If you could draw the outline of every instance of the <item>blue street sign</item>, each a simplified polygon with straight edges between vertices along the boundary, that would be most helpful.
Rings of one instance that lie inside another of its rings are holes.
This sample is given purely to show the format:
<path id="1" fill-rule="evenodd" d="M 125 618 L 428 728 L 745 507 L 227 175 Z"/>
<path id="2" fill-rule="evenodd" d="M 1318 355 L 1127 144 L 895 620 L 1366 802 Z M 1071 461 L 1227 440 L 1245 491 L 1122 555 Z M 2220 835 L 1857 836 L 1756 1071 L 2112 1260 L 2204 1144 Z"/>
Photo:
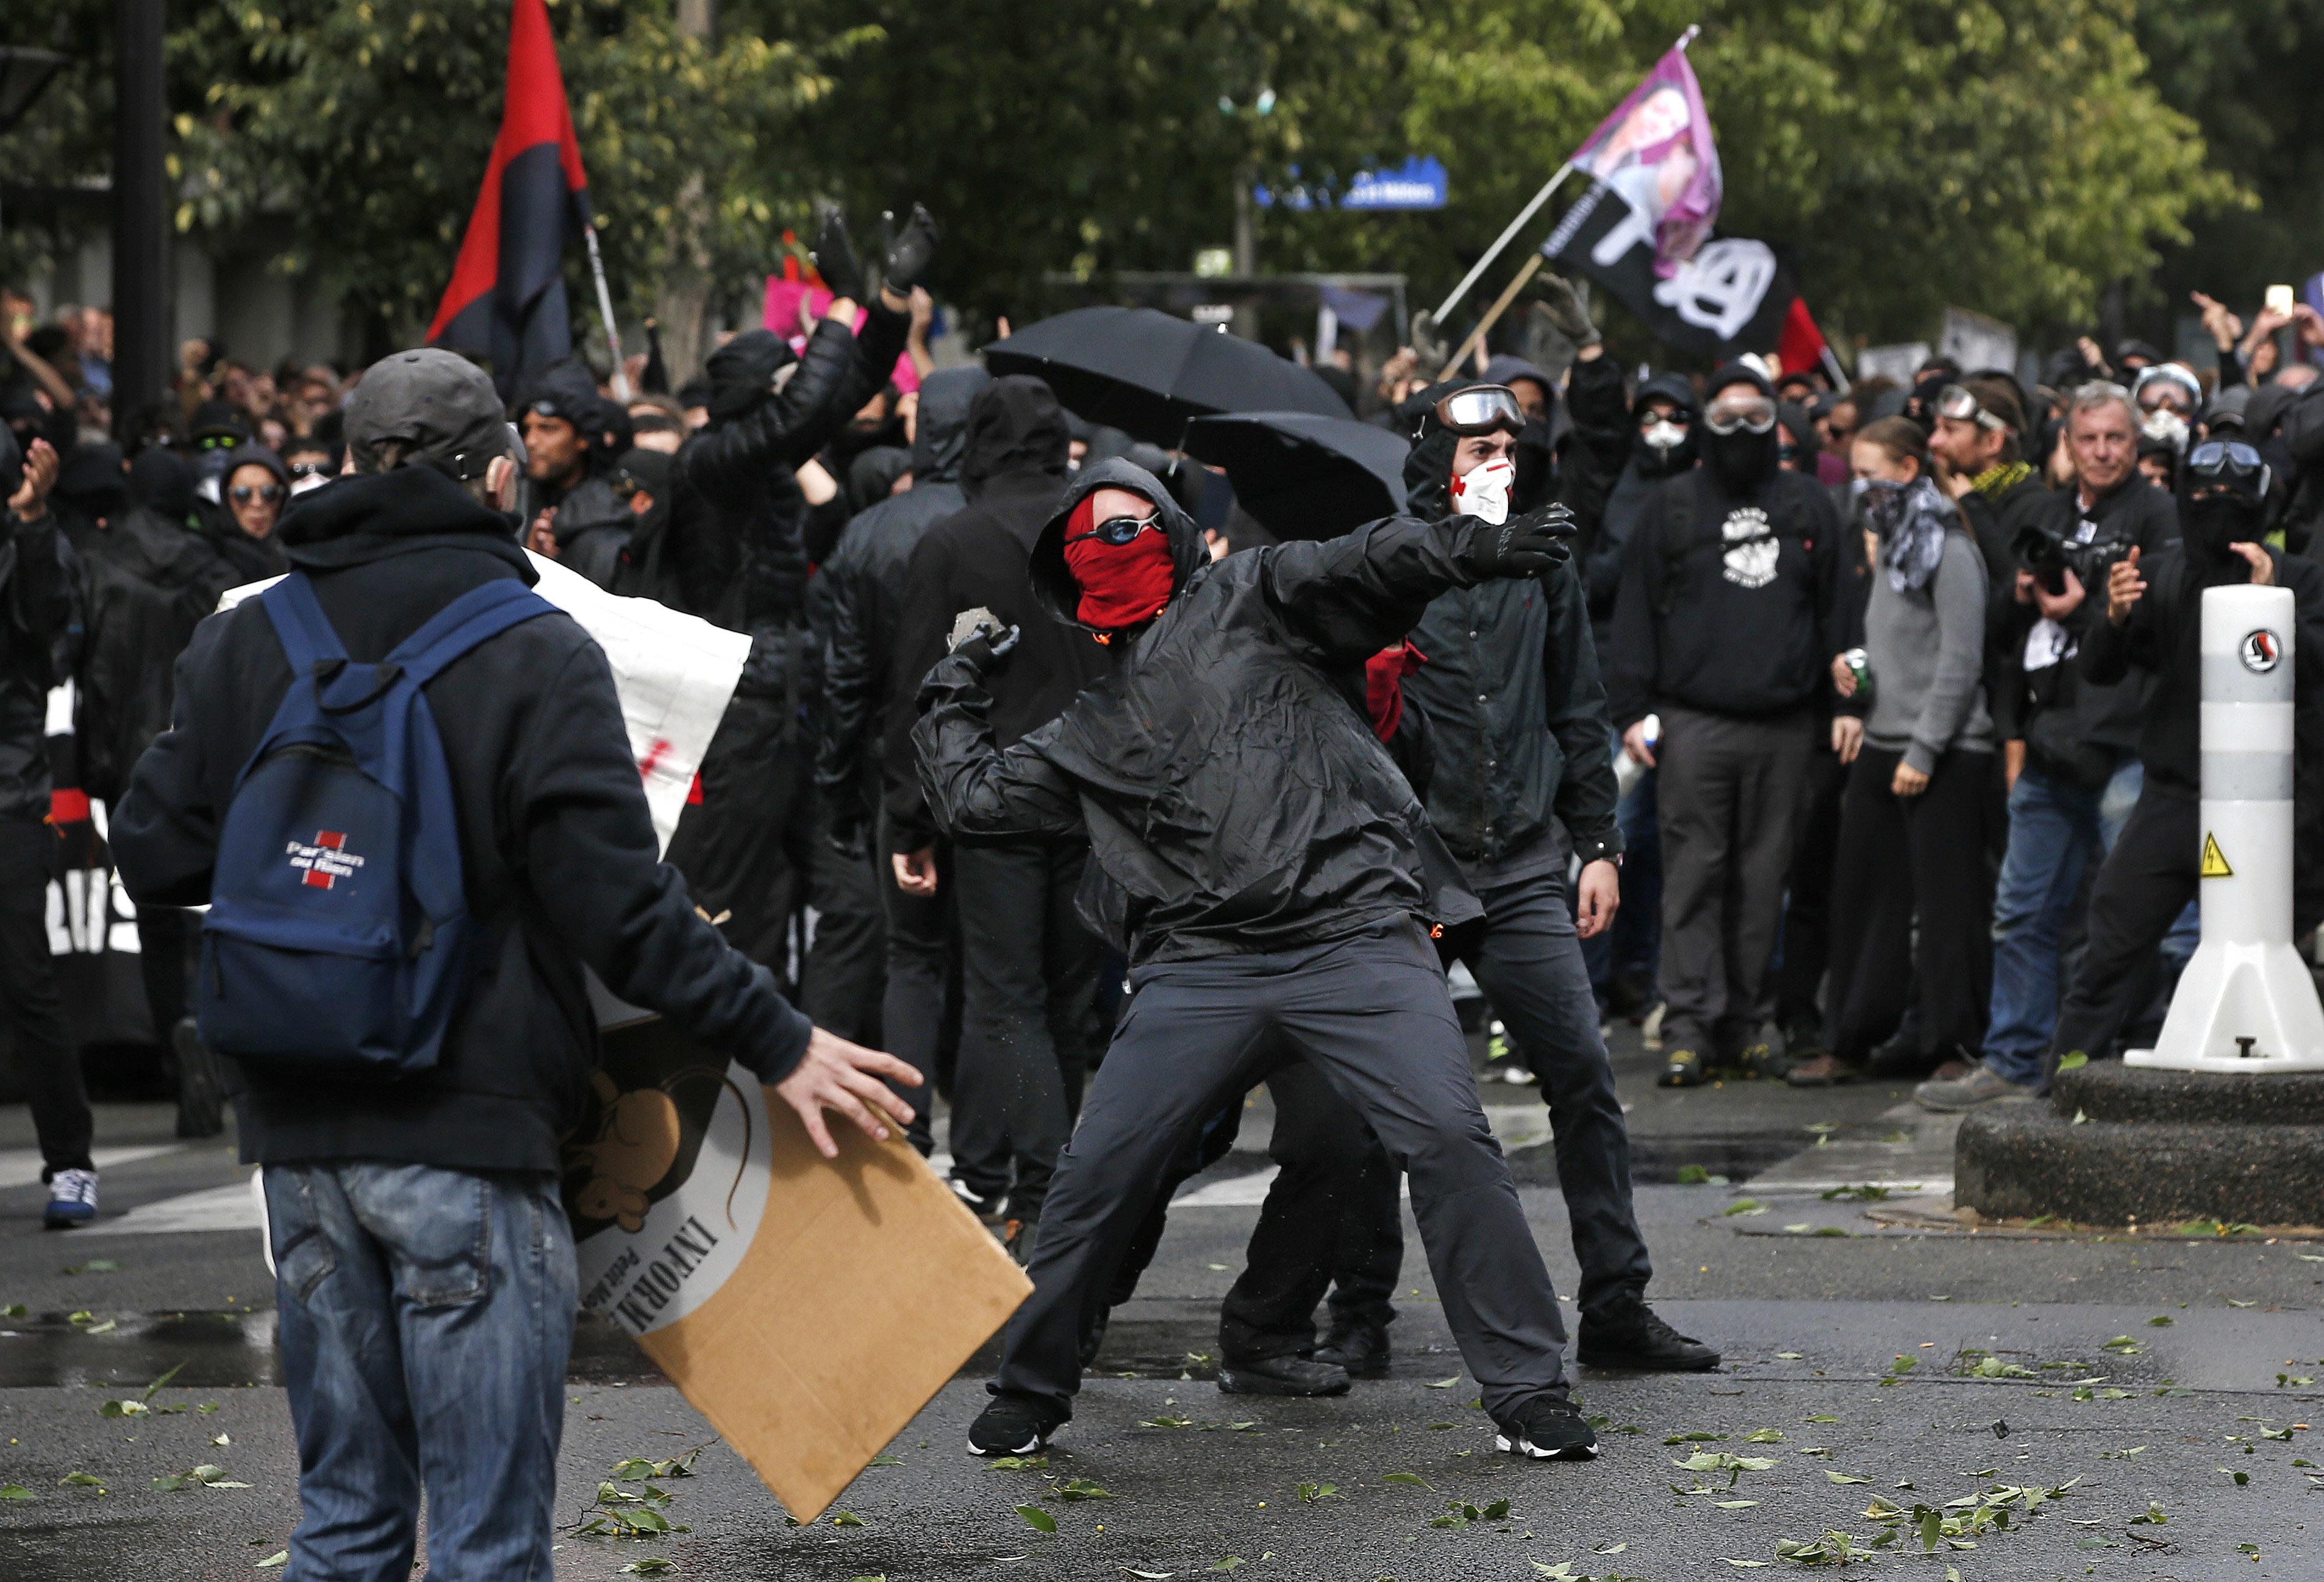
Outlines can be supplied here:
<path id="1" fill-rule="evenodd" d="M 1334 202 L 1328 193 L 1317 193 L 1302 185 L 1279 195 L 1264 187 L 1254 187 L 1253 200 L 1264 209 L 1278 203 L 1302 212 L 1317 206 L 1379 211 L 1443 208 L 1448 201 L 1449 182 L 1443 165 L 1434 158 L 1413 158 L 1396 170 L 1358 172 L 1348 190 Z"/>

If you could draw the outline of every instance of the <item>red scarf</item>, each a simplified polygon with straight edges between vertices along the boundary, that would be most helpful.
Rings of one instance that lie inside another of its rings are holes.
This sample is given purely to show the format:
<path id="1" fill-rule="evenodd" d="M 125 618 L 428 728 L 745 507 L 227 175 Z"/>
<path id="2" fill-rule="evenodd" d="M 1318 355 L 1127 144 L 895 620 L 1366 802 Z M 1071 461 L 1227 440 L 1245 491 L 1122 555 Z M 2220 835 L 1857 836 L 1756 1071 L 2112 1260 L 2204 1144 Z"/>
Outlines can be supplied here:
<path id="1" fill-rule="evenodd" d="M 1367 705 L 1371 722 L 1379 740 L 1385 743 L 1392 740 L 1399 726 L 1404 707 L 1402 682 L 1425 663 L 1425 657 L 1406 639 L 1380 651 L 1367 661 Z"/>
<path id="2" fill-rule="evenodd" d="M 1082 591 L 1076 616 L 1083 624 L 1105 631 L 1120 630 L 1152 619 L 1168 601 L 1173 586 L 1175 567 L 1167 535 L 1160 528 L 1151 532 L 1142 532 L 1127 546 L 1115 546 L 1090 537 L 1065 544 L 1063 550 L 1070 574 Z M 1070 516 L 1065 532 L 1068 540 L 1090 532 L 1094 526 L 1094 495 L 1082 500 Z"/>

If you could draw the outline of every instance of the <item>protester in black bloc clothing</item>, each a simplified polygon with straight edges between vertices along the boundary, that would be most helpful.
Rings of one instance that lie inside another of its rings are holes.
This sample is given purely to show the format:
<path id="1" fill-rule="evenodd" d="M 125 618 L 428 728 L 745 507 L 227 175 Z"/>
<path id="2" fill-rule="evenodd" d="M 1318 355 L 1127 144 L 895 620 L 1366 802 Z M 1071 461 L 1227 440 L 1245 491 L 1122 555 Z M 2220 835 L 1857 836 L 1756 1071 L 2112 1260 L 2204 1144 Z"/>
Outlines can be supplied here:
<path id="1" fill-rule="evenodd" d="M 1063 834 L 1037 831 L 954 843 L 950 857 L 962 961 L 962 1029 L 953 1098 L 952 1149 L 955 1188 L 982 1217 L 997 1224 L 1020 1263 L 1030 1254 L 1052 1169 L 1072 1127 L 1087 1060 L 1101 943 L 1076 917 L 1074 905 L 1090 845 L 1077 828 Z M 1012 376 L 996 380 L 973 398 L 960 470 L 967 508 L 929 528 L 913 552 L 895 635 L 899 676 L 924 676 L 946 650 L 957 616 L 979 609 L 1024 633 L 1011 663 L 991 679 L 988 719 L 997 745 L 1005 751 L 1056 718 L 1083 688 L 1107 672 L 1106 649 L 1083 630 L 1046 619 L 1027 576 L 1028 559 L 1066 484 L 1069 425 L 1053 393 L 1038 378 Z M 899 692 L 889 710 L 890 851 L 898 888 L 925 901 L 936 883 L 935 847 L 938 823 L 912 775 L 914 698 Z"/>
<path id="2" fill-rule="evenodd" d="M 873 506 L 849 522 L 820 575 L 830 597 L 830 632 L 825 661 L 825 705 L 816 774 L 834 845 L 877 863 L 874 878 L 886 910 L 886 978 L 881 1020 L 887 1049 L 932 1080 L 937 1069 L 948 988 L 959 976 L 945 920 L 954 897 L 941 877 L 949 861 L 940 846 L 935 863 L 935 894 L 906 893 L 890 869 L 888 828 L 878 814 L 883 801 L 884 733 L 897 694 L 918 685 L 897 663 L 898 634 L 912 552 L 928 529 L 968 503 L 959 480 L 972 402 L 991 380 L 982 368 L 935 372 L 920 388 L 912 451 L 912 487 Z M 912 1140 L 924 1154 L 933 1150 L 926 1115 L 913 1122 Z M 918 785 L 915 765 L 897 764 L 898 789 Z"/>
<path id="3" fill-rule="evenodd" d="M 576 622 L 542 602 L 424 681 L 441 748 L 467 909 L 486 940 L 431 1066 L 392 1081 L 317 1061 L 244 1058 L 237 1108 L 244 1161 L 263 1166 L 286 1379 L 300 1453 L 302 1522 L 291 1543 L 299 1573 L 400 1577 L 409 1568 L 424 1484 L 431 1568 L 466 1577 L 548 1576 L 562 1396 L 576 1301 L 574 1247 L 558 1193 L 558 1136 L 574 1122 L 595 1054 L 583 966 L 624 998 L 665 1013 L 775 1085 L 828 1156 L 827 1107 L 879 1137 L 910 1112 L 879 1079 L 913 1080 L 900 1062 L 833 1037 L 786 1004 L 769 973 L 725 944 L 663 864 L 604 655 Z M 420 349 L 373 366 L 349 405 L 346 428 L 359 473 L 303 498 L 281 526 L 295 567 L 286 597 L 305 595 L 355 665 L 416 653 L 407 641 L 534 575 L 510 529 L 516 470 L 503 410 L 487 377 L 450 353 Z M 111 829 L 120 874 L 139 905 L 195 906 L 244 891 L 255 877 L 220 866 L 245 766 L 295 685 L 269 594 L 204 623 L 180 663 L 173 726 L 143 758 Z"/>
<path id="4" fill-rule="evenodd" d="M 2050 1064 L 2068 1053 L 2108 1059 L 2147 982 L 2142 970 L 2198 888 L 2201 850 L 2201 603 L 2206 588 L 2249 584 L 2290 588 L 2295 596 L 2295 733 L 2293 933 L 2304 934 L 2324 917 L 2324 566 L 2264 546 L 2273 477 L 2260 454 L 2238 439 L 2210 439 L 2191 449 L 2182 474 L 2180 542 L 2158 551 L 2130 550 L 2107 575 L 2105 621 L 2091 627 L 2078 660 L 2086 679 L 2116 683 L 2134 666 L 2155 678 L 2137 748 L 2146 771 L 2138 803 L 2098 872 L 2089 900 L 2089 944 L 2058 1014 Z"/>
<path id="5" fill-rule="evenodd" d="M 1018 636 L 972 635 L 929 675 L 914 737 L 932 810 L 956 839 L 1088 836 L 1103 877 L 1092 899 L 1129 947 L 1134 991 L 1053 1178 L 1030 1269 L 1036 1291 L 1010 1323 L 992 1400 L 969 1433 L 977 1454 L 1031 1452 L 1070 1417 L 1083 1333 L 1096 1320 L 1116 1265 L 1168 1172 L 1206 1118 L 1286 1060 L 1304 1056 L 1362 1117 L 1405 1173 L 1446 1315 L 1506 1450 L 1539 1457 L 1594 1455 L 1594 1432 L 1572 1404 L 1563 1370 L 1563 1320 L 1483 1111 L 1428 928 L 1461 926 L 1480 914 L 1473 897 L 1433 884 L 1420 853 L 1435 841 L 1424 811 L 1363 711 L 1364 662 L 1406 633 L 1435 594 L 1499 576 L 1528 576 L 1562 566 L 1570 520 L 1561 508 L 1494 526 L 1471 517 L 1385 520 L 1333 542 L 1285 543 L 1213 562 L 1194 522 L 1151 474 L 1123 461 L 1084 467 L 1033 548 L 1031 580 L 1047 610 L 1109 638 L 1113 674 L 1005 752 L 995 745 L 986 679 Z"/>
<path id="6" fill-rule="evenodd" d="M 1410 636 L 1424 660 L 1402 680 L 1404 700 L 1425 710 L 1434 744 L 1425 808 L 1485 914 L 1480 924 L 1452 936 L 1527 1068 L 1540 1075 L 1551 1113 L 1562 1190 L 1582 1270 L 1578 1359 L 1590 1366 L 1695 1370 L 1716 1367 L 1720 1354 L 1669 1329 L 1643 1300 L 1652 1266 L 1632 1209 L 1628 1139 L 1579 941 L 1610 925 L 1618 900 L 1619 832 L 1615 828 L 1611 740 L 1580 576 L 1570 562 L 1535 579 L 1497 579 L 1441 593 Z M 1275 1088 L 1279 1128 L 1270 1153 L 1280 1167 L 1251 1239 L 1249 1266 L 1222 1304 L 1220 1385 L 1231 1393 L 1320 1393 L 1352 1376 L 1380 1376 L 1388 1366 L 1389 1301 L 1403 1254 L 1397 1174 L 1353 1108 L 1303 1068 Z M 1461 510 L 1490 524 L 1507 519 L 1512 446 L 1526 417 L 1507 389 L 1456 382 L 1441 386 L 1404 469 L 1411 509 L 1429 518 Z M 1312 1315 L 1334 1278 L 1332 1331 L 1317 1347 Z M 1582 864 L 1571 900 L 1566 878 L 1569 853 Z M 1350 1215 L 1364 1223 L 1338 1238 L 1329 1228 Z M 1580 354 L 1595 362 L 1602 349 L 1593 339 Z"/>
<path id="7" fill-rule="evenodd" d="M 1633 759 L 1656 769 L 1664 873 L 1660 986 L 1665 1001 L 1664 1086 L 1695 1086 L 1715 1062 L 1770 1062 L 1760 1031 L 1772 1014 L 1768 970 L 1813 748 L 1814 703 L 1832 652 L 1837 516 L 1827 492 L 1809 475 L 1778 469 L 1775 403 L 1766 378 L 1750 367 L 1730 363 L 1710 379 L 1699 438 L 1704 465 L 1667 481 L 1644 509 L 1629 548 L 1616 606 L 1606 679 L 1611 714 Z M 1651 711 L 1661 716 L 1660 743 L 1649 746 L 1642 722 Z"/>
<path id="8" fill-rule="evenodd" d="M 568 560 L 593 581 L 607 586 L 632 524 L 632 514 L 614 479 L 614 456 L 603 451 L 604 427 L 611 414 L 586 367 L 568 358 L 541 372 L 521 396 L 517 412 L 525 447 L 527 547 L 551 558 Z"/>
<path id="9" fill-rule="evenodd" d="M 58 865 L 58 839 L 50 817 L 51 790 L 45 743 L 48 693 L 66 678 L 79 601 L 73 557 L 48 501 L 60 468 L 58 454 L 44 437 L 21 450 L 14 433 L 0 432 L 0 494 L 5 497 L 6 542 L 0 546 L 0 1008 L 13 1036 L 16 1071 L 25 1085 L 49 1194 L 44 1222 L 54 1229 L 88 1224 L 97 1213 L 97 1177 L 90 1154 L 94 1128 L 76 1044 L 63 1016 L 47 926 L 48 888 Z"/>
<path id="10" fill-rule="evenodd" d="M 696 899 L 747 955 L 780 971 L 789 959 L 788 919 L 811 860 L 813 745 L 809 713 L 816 676 L 806 602 L 808 566 L 799 532 L 807 506 L 795 474 L 886 378 L 904 342 L 909 293 L 934 251 L 934 222 L 918 209 L 887 257 L 885 278 L 859 337 L 851 332 L 864 284 L 840 214 L 828 214 L 818 244 L 819 268 L 836 296 L 798 358 L 774 331 L 746 331 L 710 356 L 709 421 L 677 452 L 669 515 L 657 532 L 635 527 L 617 592 L 649 596 L 752 637 L 752 656 L 700 770 L 702 803 L 687 810 L 669 857 L 688 877 Z M 815 1015 L 817 964 L 810 954 L 802 995 Z"/>

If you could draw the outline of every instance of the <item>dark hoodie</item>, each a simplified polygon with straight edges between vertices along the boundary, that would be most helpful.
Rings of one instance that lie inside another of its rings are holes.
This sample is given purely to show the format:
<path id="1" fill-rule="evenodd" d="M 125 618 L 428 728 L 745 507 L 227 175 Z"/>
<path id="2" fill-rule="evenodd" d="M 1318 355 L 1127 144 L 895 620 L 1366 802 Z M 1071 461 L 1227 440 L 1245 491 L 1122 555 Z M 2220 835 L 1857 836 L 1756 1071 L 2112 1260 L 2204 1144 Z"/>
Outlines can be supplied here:
<path id="1" fill-rule="evenodd" d="M 885 802 L 892 851 L 914 851 L 932 843 L 937 830 L 922 798 L 911 740 L 918 683 L 946 651 L 956 615 L 982 607 L 1024 634 L 1010 665 L 993 677 L 991 723 L 1004 748 L 1054 718 L 1080 690 L 1108 669 L 1105 649 L 1083 632 L 1048 621 L 1027 581 L 1028 558 L 1067 481 L 1069 422 L 1047 383 L 1020 374 L 996 380 L 973 399 L 960 468 L 967 507 L 929 529 L 912 553 L 897 632 L 896 690 L 888 711 Z"/>
<path id="2" fill-rule="evenodd" d="M 1646 505 L 1636 528 L 1618 592 L 1609 645 L 1606 682 L 1613 722 L 1622 730 L 1666 704 L 1728 716 L 1773 717 L 1806 707 L 1828 684 L 1830 660 L 1841 648 L 1837 593 L 1839 520 L 1829 492 L 1812 476 L 1775 466 L 1776 430 L 1763 435 L 1698 436 L 1707 453 L 1704 464 L 1665 482 Z M 1715 376 L 1705 395 L 1744 382 L 1773 399 L 1767 381 L 1754 372 L 1731 365 Z M 1746 460 L 1762 464 L 1747 477 Z"/>
<path id="3" fill-rule="evenodd" d="M 51 786 L 45 750 L 47 694 L 66 677 L 78 609 L 73 555 L 52 511 L 43 510 L 37 521 L 20 521 L 0 499 L 0 817 L 36 823 L 49 817 Z M 12 495 L 22 480 L 22 453 L 13 434 L 0 430 L 0 484 Z"/>
<path id="4" fill-rule="evenodd" d="M 618 453 L 607 454 L 604 436 L 616 418 L 626 428 L 626 415 L 614 412 L 598 393 L 594 375 L 575 359 L 567 358 L 542 371 L 524 391 L 519 409 L 529 411 L 537 402 L 574 425 L 584 444 L 582 477 L 569 488 L 558 488 L 527 478 L 520 514 L 530 523 L 544 510 L 555 510 L 551 530 L 560 561 L 603 587 L 612 587 L 632 527 L 632 515 L 610 478 Z"/>
<path id="5" fill-rule="evenodd" d="M 1613 822 L 1616 799 L 1606 704 L 1580 575 L 1572 562 L 1539 578 L 1502 579 L 1445 592 L 1431 602 L 1411 638 L 1425 662 L 1403 682 L 1404 696 L 1424 710 L 1433 731 L 1433 771 L 1425 797 L 1430 820 L 1451 851 L 1466 864 L 1493 866 L 1507 877 L 1560 865 L 1550 829 L 1553 816 L 1563 819 L 1576 853 L 1586 862 L 1619 853 L 1623 841 Z M 1449 477 L 1459 437 L 1437 423 L 1432 410 L 1405 465 L 1407 496 L 1416 510 L 1432 516 L 1449 510 Z"/>
<path id="6" fill-rule="evenodd" d="M 1664 372 L 1641 382 L 1634 400 L 1623 407 L 1618 377 L 1610 388 L 1598 386 L 1586 397 L 1577 389 L 1572 400 L 1577 425 L 1587 416 L 1600 428 L 1618 427 L 1621 461 L 1594 535 L 1585 529 L 1581 555 L 1593 622 L 1602 651 L 1609 631 L 1617 593 L 1637 523 L 1665 481 L 1695 465 L 1697 405 L 1692 385 L 1683 375 Z M 1667 453 L 1646 445 L 1638 435 L 1638 425 L 1651 400 L 1670 400 L 1688 419 L 1688 438 Z"/>
<path id="7" fill-rule="evenodd" d="M 624 999 L 665 1013 L 770 1082 L 787 1075 L 805 1047 L 810 1026 L 780 998 L 770 975 L 736 954 L 696 912 L 676 871 L 658 860 L 656 838 L 604 651 L 570 617 L 556 612 L 522 622 L 468 652 L 426 685 L 453 785 L 468 904 L 493 943 L 446 1039 L 438 1068 L 389 1086 L 254 1074 L 237 1100 L 245 1163 L 363 1159 L 459 1170 L 558 1171 L 559 1134 L 576 1121 L 597 1054 L 583 966 Z M 300 498 L 278 531 L 353 659 L 374 663 L 453 599 L 495 578 L 534 578 L 503 518 L 434 469 L 412 466 L 338 481 Z M 144 757 L 109 829 L 119 874 L 138 903 L 191 907 L 209 899 L 220 823 L 240 772 L 290 686 L 290 675 L 268 614 L 254 599 L 201 624 L 180 665 L 174 723 Z"/>
<path id="8" fill-rule="evenodd" d="M 1441 885 L 1451 866 L 1408 783 L 1364 712 L 1363 663 L 1409 630 L 1431 598 L 1472 580 L 1455 557 L 1478 523 L 1388 518 L 1336 540 L 1281 544 L 1212 561 L 1193 520 L 1153 476 L 1122 461 L 1085 467 L 1054 506 L 1031 556 L 1032 588 L 1047 618 L 1071 628 L 1081 593 L 1066 568 L 1061 540 L 1073 508 L 1101 487 L 1130 489 L 1156 504 L 1165 519 L 1178 576 L 1176 593 L 1154 621 L 1114 637 L 1112 673 L 1075 696 L 1060 716 L 1005 749 L 993 728 L 988 681 L 965 658 L 945 658 L 919 691 L 926 713 L 912 734 L 929 804 L 948 832 L 964 839 L 1087 832 L 1098 867 L 1120 899 L 1116 916 L 1086 916 L 1142 963 L 1291 949 L 1410 916 L 1453 929 L 1481 915 L 1473 896 Z"/>
<path id="9" fill-rule="evenodd" d="M 816 778 L 842 827 L 863 824 L 880 798 L 877 753 L 889 707 L 899 688 L 895 639 L 912 553 L 931 525 L 963 510 L 968 499 L 957 480 L 968 434 L 970 407 L 992 379 L 982 367 L 966 367 L 934 372 L 922 385 L 911 456 L 912 489 L 875 503 L 849 522 L 816 578 L 824 595 L 825 688 Z"/>

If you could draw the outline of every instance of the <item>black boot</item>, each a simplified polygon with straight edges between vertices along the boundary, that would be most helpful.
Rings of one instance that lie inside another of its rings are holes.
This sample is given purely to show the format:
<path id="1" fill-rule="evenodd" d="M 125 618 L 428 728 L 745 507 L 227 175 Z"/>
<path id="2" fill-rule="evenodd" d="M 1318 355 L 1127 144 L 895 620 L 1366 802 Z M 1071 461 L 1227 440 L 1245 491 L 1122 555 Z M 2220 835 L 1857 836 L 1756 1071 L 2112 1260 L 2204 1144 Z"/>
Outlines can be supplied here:
<path id="1" fill-rule="evenodd" d="M 1351 1386 L 1349 1373 L 1338 1364 L 1294 1356 L 1235 1362 L 1222 1362 L 1218 1374 L 1218 1387 L 1225 1393 L 1306 1397 L 1334 1396 L 1346 1393 Z"/>
<path id="2" fill-rule="evenodd" d="M 1379 1378 L 1388 1375 L 1390 1359 L 1389 1343 L 1384 1328 L 1367 1326 L 1333 1329 L 1323 1343 L 1312 1353 L 1315 1361 L 1335 1365 L 1343 1369 L 1351 1378 Z"/>
<path id="3" fill-rule="evenodd" d="M 1576 1352 L 1577 1361 L 1590 1366 L 1645 1371 L 1711 1371 L 1720 1366 L 1720 1353 L 1678 1332 L 1655 1314 L 1638 1292 L 1624 1292 L 1599 1312 L 1583 1314 Z"/>

